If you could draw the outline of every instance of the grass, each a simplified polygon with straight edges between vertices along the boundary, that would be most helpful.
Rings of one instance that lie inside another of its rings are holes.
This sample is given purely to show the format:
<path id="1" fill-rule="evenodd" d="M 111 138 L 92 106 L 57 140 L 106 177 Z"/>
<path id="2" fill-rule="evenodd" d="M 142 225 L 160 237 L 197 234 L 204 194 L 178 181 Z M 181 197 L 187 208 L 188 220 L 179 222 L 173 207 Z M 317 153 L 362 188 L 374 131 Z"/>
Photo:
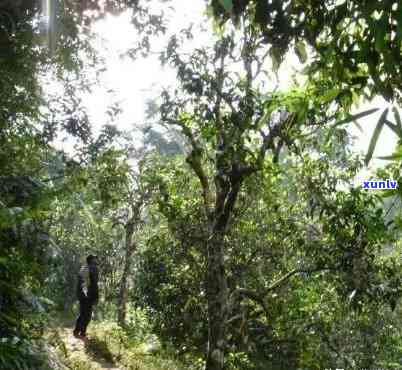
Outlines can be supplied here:
<path id="1" fill-rule="evenodd" d="M 155 338 L 149 339 L 145 342 L 141 342 L 136 338 L 132 338 L 120 328 L 117 324 L 110 322 L 93 325 L 90 330 L 90 334 L 97 352 L 102 356 L 106 356 L 122 368 L 129 370 L 184 370 L 185 368 L 169 354 L 161 350 L 160 346 Z"/>

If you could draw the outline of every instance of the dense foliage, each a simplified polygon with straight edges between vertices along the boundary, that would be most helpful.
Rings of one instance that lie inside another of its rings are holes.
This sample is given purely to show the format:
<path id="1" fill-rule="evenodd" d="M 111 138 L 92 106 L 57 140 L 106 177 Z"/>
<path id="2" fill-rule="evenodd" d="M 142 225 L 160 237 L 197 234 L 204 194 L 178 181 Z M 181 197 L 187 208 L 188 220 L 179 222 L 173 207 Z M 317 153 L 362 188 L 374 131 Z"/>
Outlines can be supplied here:
<path id="1" fill-rule="evenodd" d="M 402 18 L 401 3 L 397 1 L 326 1 L 308 0 L 304 1 L 224 0 L 213 0 L 210 5 L 214 13 L 221 22 L 231 19 L 237 24 L 244 15 L 256 25 L 262 37 L 261 42 L 270 46 L 270 53 L 280 64 L 289 48 L 293 48 L 303 63 L 308 61 L 308 72 L 313 79 L 330 79 L 333 83 L 333 93 L 339 99 L 346 98 L 351 99 L 354 94 L 372 97 L 379 93 L 389 100 L 396 98 L 400 101 L 401 83 L 400 79 L 402 34 L 401 29 Z M 307 55 L 310 50 L 314 51 L 312 55 Z"/>

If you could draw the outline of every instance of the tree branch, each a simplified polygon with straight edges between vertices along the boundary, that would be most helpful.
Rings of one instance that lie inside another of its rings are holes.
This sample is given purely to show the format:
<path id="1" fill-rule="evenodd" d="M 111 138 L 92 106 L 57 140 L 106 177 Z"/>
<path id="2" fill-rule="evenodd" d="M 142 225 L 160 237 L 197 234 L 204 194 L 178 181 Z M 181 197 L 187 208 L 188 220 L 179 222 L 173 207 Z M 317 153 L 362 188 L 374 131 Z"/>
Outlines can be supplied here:
<path id="1" fill-rule="evenodd" d="M 231 295 L 231 300 L 234 301 L 236 295 L 244 296 L 259 304 L 263 309 L 267 317 L 269 316 L 269 311 L 263 297 L 255 292 L 242 288 L 237 288 Z"/>
<path id="2" fill-rule="evenodd" d="M 257 303 L 263 308 L 267 315 L 269 313 L 268 309 L 264 300 L 266 295 L 277 288 L 293 276 L 293 275 L 301 273 L 310 273 L 331 270 L 331 268 L 317 268 L 315 269 L 294 269 L 287 273 L 283 276 L 271 284 L 268 288 L 264 289 L 264 293 L 259 293 L 243 288 L 238 288 L 234 290 L 231 294 L 231 299 L 234 299 L 236 295 L 242 295 L 247 297 L 251 299 Z"/>
<path id="3" fill-rule="evenodd" d="M 191 152 L 187 155 L 186 161 L 190 166 L 193 170 L 197 176 L 200 182 L 202 189 L 202 196 L 204 201 L 204 205 L 207 216 L 209 216 L 210 210 L 210 205 L 212 201 L 212 196 L 211 192 L 208 178 L 203 168 L 201 161 L 201 157 L 203 153 L 203 148 L 199 144 L 190 128 L 188 127 L 182 122 L 178 120 L 169 119 L 165 119 L 166 122 L 173 125 L 177 125 L 182 128 L 182 133 L 187 137 L 190 142 L 192 148 Z"/>

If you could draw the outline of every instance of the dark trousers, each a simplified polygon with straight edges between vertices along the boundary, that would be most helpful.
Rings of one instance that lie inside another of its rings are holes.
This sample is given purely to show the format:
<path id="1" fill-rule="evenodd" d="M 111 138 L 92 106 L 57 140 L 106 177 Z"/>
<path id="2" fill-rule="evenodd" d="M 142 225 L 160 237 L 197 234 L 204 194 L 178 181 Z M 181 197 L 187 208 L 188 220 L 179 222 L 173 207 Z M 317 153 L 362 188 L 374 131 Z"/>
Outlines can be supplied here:
<path id="1" fill-rule="evenodd" d="M 74 333 L 81 335 L 86 335 L 86 330 L 92 316 L 92 312 L 93 304 L 88 298 L 81 298 L 79 301 L 79 315 L 76 321 L 75 330 L 74 328 Z"/>

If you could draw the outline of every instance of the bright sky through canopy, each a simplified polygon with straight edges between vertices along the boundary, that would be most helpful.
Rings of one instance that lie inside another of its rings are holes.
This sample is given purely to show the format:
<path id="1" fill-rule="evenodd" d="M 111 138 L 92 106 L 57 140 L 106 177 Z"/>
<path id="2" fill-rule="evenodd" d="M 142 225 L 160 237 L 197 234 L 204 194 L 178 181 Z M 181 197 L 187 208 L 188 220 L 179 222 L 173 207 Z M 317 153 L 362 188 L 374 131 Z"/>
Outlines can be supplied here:
<path id="1" fill-rule="evenodd" d="M 162 68 L 159 61 L 157 52 L 163 50 L 170 35 L 186 27 L 191 23 L 199 23 L 205 15 L 206 5 L 202 0 L 185 1 L 179 0 L 174 0 L 169 3 L 173 10 L 165 4 L 163 9 L 169 18 L 168 25 L 168 30 L 165 36 L 152 40 L 152 51 L 149 57 L 134 60 L 124 55 L 134 44 L 137 39 L 137 32 L 130 22 L 130 14 L 127 12 L 119 16 L 108 16 L 94 25 L 94 31 L 99 35 L 96 47 L 106 62 L 106 69 L 101 78 L 101 84 L 90 93 L 83 97 L 96 133 L 108 120 L 107 107 L 118 101 L 122 111 L 114 123 L 119 129 L 128 130 L 144 123 L 145 118 L 144 114 L 147 100 L 157 97 L 159 88 L 163 86 L 168 86 L 175 83 L 175 72 L 168 67 Z M 377 98 L 373 102 L 362 105 L 354 112 L 360 112 L 373 107 L 381 108 L 378 112 L 359 121 L 363 131 L 362 133 L 354 125 L 349 125 L 348 129 L 357 139 L 354 146 L 356 152 L 366 152 L 375 126 L 381 113 L 387 105 L 383 99 Z M 396 141 L 395 136 L 388 128 L 384 128 L 375 150 L 371 166 L 378 166 L 385 162 L 375 159 L 375 157 L 388 155 L 392 154 Z M 292 85 L 292 75 L 295 69 L 301 69 L 298 59 L 294 53 L 289 53 L 278 74 L 279 78 L 278 82 L 280 90 Z M 210 36 L 208 32 L 204 33 L 197 32 L 193 41 L 191 47 L 204 44 Z M 67 141 L 60 145 L 68 151 L 71 147 L 71 143 Z M 157 6 L 161 7 L 160 3 L 156 2 Z"/>
<path id="2" fill-rule="evenodd" d="M 165 36 L 153 39 L 150 57 L 133 60 L 128 56 L 123 56 L 134 44 L 137 38 L 136 29 L 130 24 L 130 14 L 127 12 L 117 17 L 113 16 L 108 16 L 94 26 L 94 30 L 104 40 L 99 40 L 98 49 L 106 59 L 106 70 L 103 80 L 105 87 L 100 87 L 87 97 L 88 111 L 98 127 L 107 122 L 104 112 L 105 107 L 113 101 L 109 98 L 115 98 L 121 105 L 123 111 L 116 123 L 120 129 L 132 129 L 134 124 L 142 123 L 144 119 L 145 104 L 148 99 L 155 98 L 159 87 L 175 84 L 175 72 L 168 67 L 164 68 L 160 65 L 157 52 L 163 50 L 170 35 L 187 26 L 192 22 L 199 22 L 205 10 L 205 3 L 201 1 L 184 2 L 180 1 L 172 1 L 175 11 L 164 11 L 169 17 L 168 31 Z M 104 93 L 110 89 L 117 93 L 113 96 Z M 201 34 L 195 42 L 200 44 L 204 41 Z"/>

